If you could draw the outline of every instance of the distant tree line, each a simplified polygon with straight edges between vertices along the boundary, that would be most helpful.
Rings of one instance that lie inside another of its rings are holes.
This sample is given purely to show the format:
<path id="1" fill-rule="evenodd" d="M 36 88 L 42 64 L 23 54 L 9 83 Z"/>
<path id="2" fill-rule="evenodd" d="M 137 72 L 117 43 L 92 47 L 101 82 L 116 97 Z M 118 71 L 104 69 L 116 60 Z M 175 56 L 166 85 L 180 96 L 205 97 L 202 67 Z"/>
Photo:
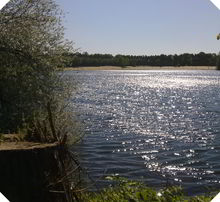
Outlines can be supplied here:
<path id="1" fill-rule="evenodd" d="M 217 70 L 220 70 L 220 52 L 217 57 L 217 66 L 216 64 Z"/>
<path id="2" fill-rule="evenodd" d="M 121 67 L 128 66 L 216 66 L 217 60 L 217 54 L 213 53 L 207 53 L 201 52 L 197 54 L 192 54 L 186 53 L 178 55 L 165 55 L 165 54 L 149 56 L 143 55 L 145 56 L 122 55 L 118 55 L 114 56 L 110 54 L 88 54 L 87 52 L 81 53 L 78 52 L 73 54 L 74 53 L 70 54 L 67 55 L 69 59 L 67 63 L 66 62 L 66 67 L 70 67 L 91 66 L 123 66 Z"/>

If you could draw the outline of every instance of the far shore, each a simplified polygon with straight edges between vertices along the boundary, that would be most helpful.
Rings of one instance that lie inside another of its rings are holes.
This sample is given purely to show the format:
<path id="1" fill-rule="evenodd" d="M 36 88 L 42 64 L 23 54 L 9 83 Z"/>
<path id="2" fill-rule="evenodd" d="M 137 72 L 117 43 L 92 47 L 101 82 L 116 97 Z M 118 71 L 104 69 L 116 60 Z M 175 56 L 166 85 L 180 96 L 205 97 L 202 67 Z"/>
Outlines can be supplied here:
<path id="1" fill-rule="evenodd" d="M 216 67 L 214 66 L 181 66 L 177 67 L 171 66 L 162 66 L 164 67 L 156 66 L 128 66 L 124 67 L 116 66 L 96 66 L 92 67 L 93 66 L 89 67 L 73 67 L 65 68 L 65 70 L 85 71 L 103 70 L 216 70 Z"/>

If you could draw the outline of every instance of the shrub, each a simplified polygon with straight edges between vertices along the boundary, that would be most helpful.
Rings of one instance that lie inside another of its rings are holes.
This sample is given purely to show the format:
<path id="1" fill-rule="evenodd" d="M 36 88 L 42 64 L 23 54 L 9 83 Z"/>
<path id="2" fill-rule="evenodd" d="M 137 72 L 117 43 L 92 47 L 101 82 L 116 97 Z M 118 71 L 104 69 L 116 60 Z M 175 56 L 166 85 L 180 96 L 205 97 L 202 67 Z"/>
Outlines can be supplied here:
<path id="1" fill-rule="evenodd" d="M 112 180 L 117 183 L 115 186 L 105 189 L 99 193 L 86 193 L 83 198 L 82 201 L 94 202 L 109 202 L 107 201 L 116 202 L 141 202 L 145 201 L 152 202 L 182 202 L 180 201 L 189 202 L 206 202 L 211 201 L 212 197 L 210 196 L 202 196 L 190 197 L 186 196 L 181 188 L 177 186 L 165 188 L 159 191 L 157 191 L 139 182 L 136 182 L 128 180 L 123 178 L 117 177 L 109 177 L 106 179 Z"/>

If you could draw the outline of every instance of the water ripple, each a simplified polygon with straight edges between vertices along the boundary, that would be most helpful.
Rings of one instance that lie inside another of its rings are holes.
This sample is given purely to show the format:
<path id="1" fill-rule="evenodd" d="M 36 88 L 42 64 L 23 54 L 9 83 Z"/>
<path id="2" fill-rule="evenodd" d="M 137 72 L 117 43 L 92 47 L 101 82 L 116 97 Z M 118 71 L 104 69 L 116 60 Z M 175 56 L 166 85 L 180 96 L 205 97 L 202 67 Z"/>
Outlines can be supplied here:
<path id="1" fill-rule="evenodd" d="M 220 76 L 220 72 L 214 71 L 96 71 L 91 72 L 80 72 L 76 75 L 72 72 L 67 72 L 72 78 L 77 80 L 81 84 L 82 88 L 73 96 L 72 103 L 76 105 L 81 119 L 85 124 L 85 129 L 86 137 L 79 148 L 83 164 L 90 169 L 91 175 L 95 178 L 100 177 L 105 170 L 107 174 L 117 173 L 129 178 L 141 180 L 155 186 L 160 186 L 166 183 L 179 184 L 183 186 L 188 190 L 196 192 L 204 191 L 204 187 L 220 188 L 220 161 L 219 157 L 220 153 L 220 86 L 219 82 Z"/>

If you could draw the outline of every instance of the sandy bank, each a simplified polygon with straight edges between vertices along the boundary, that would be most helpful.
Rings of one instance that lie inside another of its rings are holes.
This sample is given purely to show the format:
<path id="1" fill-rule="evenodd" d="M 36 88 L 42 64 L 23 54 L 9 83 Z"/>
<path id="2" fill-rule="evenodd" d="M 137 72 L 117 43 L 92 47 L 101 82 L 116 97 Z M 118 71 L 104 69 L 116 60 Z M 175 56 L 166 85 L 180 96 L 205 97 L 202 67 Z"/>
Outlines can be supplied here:
<path id="1" fill-rule="evenodd" d="M 179 66 L 181 67 L 166 66 L 162 67 L 158 66 L 135 66 L 137 67 L 129 66 L 125 67 L 113 66 L 100 66 L 96 67 L 75 67 L 65 68 L 65 70 L 74 70 L 78 71 L 85 70 L 83 71 L 104 70 L 214 70 L 217 68 L 214 66 Z"/>

